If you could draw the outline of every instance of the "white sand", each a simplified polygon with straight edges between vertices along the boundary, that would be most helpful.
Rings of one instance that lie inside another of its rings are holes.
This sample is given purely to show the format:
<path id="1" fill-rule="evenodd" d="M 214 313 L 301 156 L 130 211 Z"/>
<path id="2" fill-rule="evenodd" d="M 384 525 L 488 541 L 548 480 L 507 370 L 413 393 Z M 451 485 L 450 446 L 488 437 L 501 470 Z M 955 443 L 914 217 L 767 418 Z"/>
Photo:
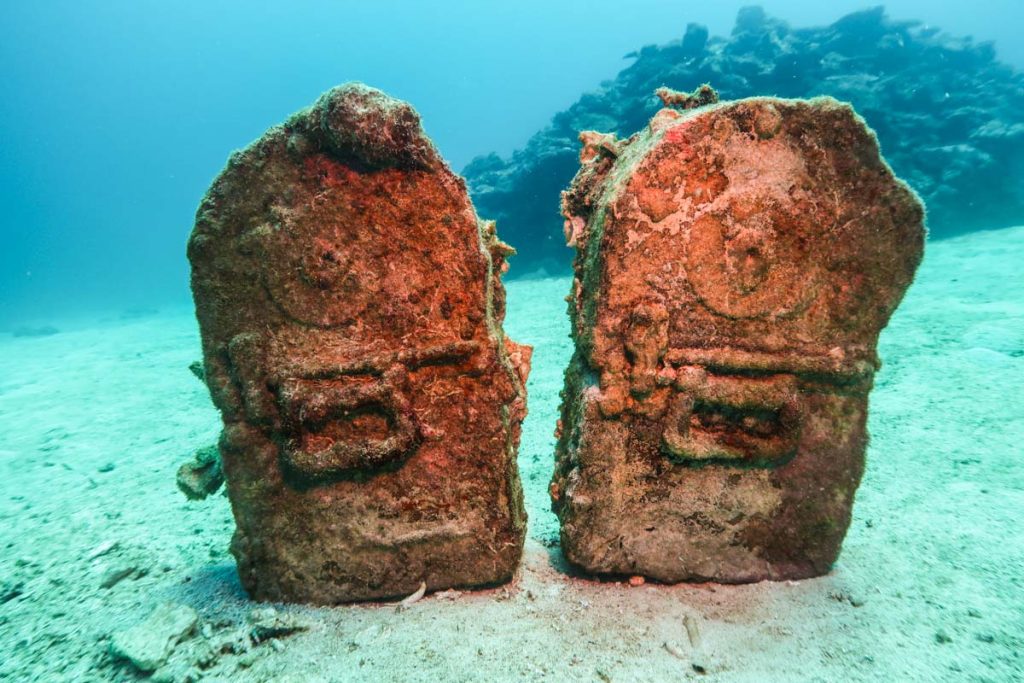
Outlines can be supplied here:
<path id="1" fill-rule="evenodd" d="M 520 458 L 532 526 L 521 573 L 512 586 L 445 599 L 431 595 L 402 612 L 381 604 L 325 609 L 283 608 L 310 623 L 311 630 L 256 648 L 248 658 L 226 653 L 200 674 L 207 680 L 381 681 L 650 680 L 769 681 L 1024 681 L 1024 460 L 1024 227 L 930 244 L 926 264 L 881 342 L 885 364 L 872 397 L 869 465 L 842 556 L 831 576 L 802 582 L 732 587 L 697 585 L 631 587 L 570 577 L 552 544 L 558 533 L 546 496 L 562 370 L 570 352 L 562 278 L 510 284 L 508 329 L 513 337 L 537 347 Z M 219 424 L 204 389 L 185 368 L 198 354 L 197 332 L 189 311 L 182 310 L 43 338 L 0 339 L 0 601 L 0 680 L 135 680 L 135 672 L 107 655 L 108 633 L 142 621 L 157 604 L 170 601 L 195 607 L 216 637 L 238 627 L 252 606 L 241 591 L 226 549 L 232 526 L 226 498 L 188 504 L 173 486 L 176 467 L 194 449 L 214 441 Z M 706 675 L 694 673 L 684 619 L 689 614 L 700 626 Z M 183 666 L 204 636 L 196 636 L 179 647 L 171 663 Z M 140 569 L 108 590 L 98 586 L 108 571 Z M 89 553 L 111 542 L 117 546 L 92 560 Z"/>

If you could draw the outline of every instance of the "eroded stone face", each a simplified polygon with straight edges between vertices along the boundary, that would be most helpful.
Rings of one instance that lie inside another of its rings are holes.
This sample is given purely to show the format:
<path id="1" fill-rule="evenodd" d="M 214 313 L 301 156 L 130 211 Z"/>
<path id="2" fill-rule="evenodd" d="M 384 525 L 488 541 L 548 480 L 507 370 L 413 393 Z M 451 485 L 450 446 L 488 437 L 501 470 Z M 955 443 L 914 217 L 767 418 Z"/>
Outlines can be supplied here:
<path id="1" fill-rule="evenodd" d="M 644 131 L 623 142 L 585 133 L 581 170 L 563 198 L 567 239 L 577 247 L 576 276 L 570 304 L 576 351 L 567 374 L 551 498 L 562 522 L 562 545 L 569 560 L 593 573 L 643 574 L 664 581 L 712 579 L 727 582 L 809 577 L 827 572 L 838 555 L 864 465 L 868 394 L 877 365 L 876 339 L 910 283 L 923 252 L 923 209 L 918 199 L 882 162 L 875 138 L 851 108 L 827 97 L 804 101 L 755 98 L 682 112 L 663 108 Z"/>
<path id="2" fill-rule="evenodd" d="M 421 130 L 418 116 L 410 106 L 360 84 L 338 87 L 233 157 L 203 199 L 189 244 L 193 290 L 203 341 L 205 378 L 224 421 L 220 450 L 237 527 L 232 546 L 243 585 L 255 599 L 330 603 L 410 594 L 424 581 L 430 590 L 495 583 L 510 579 L 522 551 L 525 517 L 515 459 L 531 349 L 511 343 L 503 334 L 504 294 L 500 279 L 510 249 L 496 238 L 493 224 L 478 221 L 461 179 L 453 174 Z"/>

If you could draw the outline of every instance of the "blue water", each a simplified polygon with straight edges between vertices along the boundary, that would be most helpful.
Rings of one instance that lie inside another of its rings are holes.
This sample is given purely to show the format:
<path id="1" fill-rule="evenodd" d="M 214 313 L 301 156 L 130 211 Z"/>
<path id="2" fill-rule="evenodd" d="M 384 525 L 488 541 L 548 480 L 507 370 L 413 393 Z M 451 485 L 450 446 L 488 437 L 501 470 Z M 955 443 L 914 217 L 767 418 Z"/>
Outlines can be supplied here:
<path id="1" fill-rule="evenodd" d="M 300 681 L 993 681 L 1024 681 L 1024 541 L 1019 526 L 1024 503 L 1024 408 L 1024 225 L 931 241 L 916 280 L 879 343 L 884 362 L 870 399 L 868 466 L 839 563 L 828 575 L 804 581 L 731 586 L 631 584 L 587 579 L 567 570 L 548 494 L 564 370 L 573 351 L 564 298 L 572 286 L 570 277 L 526 277 L 508 282 L 508 336 L 536 347 L 518 461 L 530 521 L 521 569 L 508 587 L 428 597 L 400 613 L 383 604 L 325 608 L 276 606 L 309 629 L 277 641 L 251 642 L 252 610 L 227 549 L 235 523 L 225 495 L 187 502 L 175 487 L 175 474 L 196 450 L 216 443 L 223 424 L 206 388 L 187 368 L 202 355 L 184 250 L 198 202 L 229 156 L 336 84 L 360 80 L 414 105 L 441 153 L 456 170 L 492 150 L 506 157 L 586 92 L 629 65 L 624 54 L 680 39 L 690 21 L 727 36 L 744 1 L 643 0 L 397 1 L 2 0 L 0 15 L 0 681 L 136 681 L 146 677 L 110 652 L 111 636 L 136 626 L 166 602 L 196 610 L 199 625 L 184 637 L 163 680 Z M 1024 0 L 892 0 L 888 14 L 990 42 L 1005 63 L 1024 70 Z M 857 0 L 764 0 L 766 12 L 797 27 L 825 25 L 868 4 Z M 687 619 L 700 625 L 703 651 L 690 638 Z M 699 654 L 703 675 L 690 664 Z"/>
<path id="2" fill-rule="evenodd" d="M 361 80 L 412 103 L 422 114 L 426 130 L 457 170 L 477 154 L 513 151 L 560 110 L 626 65 L 621 56 L 644 45 L 678 39 L 689 21 L 706 24 L 713 35 L 727 35 L 741 2 L 646 0 L 607 2 L 526 0 L 514 3 L 381 1 L 369 2 L 188 2 L 51 0 L 43 3 L 11 0 L 0 5 L 0 236 L 0 328 L 91 310 L 142 308 L 188 301 L 184 244 L 198 199 L 229 155 L 330 87 L 349 80 Z M 887 3 L 895 19 L 918 19 L 955 33 L 995 41 L 1001 57 L 1024 67 L 1024 5 L 1014 0 L 985 0 L 968 4 L 904 0 Z M 762 3 L 768 12 L 797 26 L 826 24 L 866 4 L 858 1 L 785 0 Z"/>

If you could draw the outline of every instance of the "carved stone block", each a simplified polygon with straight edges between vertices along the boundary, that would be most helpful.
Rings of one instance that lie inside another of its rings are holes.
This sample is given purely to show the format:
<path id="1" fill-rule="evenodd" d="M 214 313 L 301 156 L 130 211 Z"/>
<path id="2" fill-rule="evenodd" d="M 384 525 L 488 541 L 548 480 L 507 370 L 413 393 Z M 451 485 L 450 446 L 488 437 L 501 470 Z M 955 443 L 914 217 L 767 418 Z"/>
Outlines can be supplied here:
<path id="1" fill-rule="evenodd" d="M 576 351 L 566 376 L 552 497 L 562 525 L 562 548 L 571 562 L 593 573 L 639 574 L 665 581 L 708 579 L 729 582 L 808 577 L 827 572 L 838 555 L 864 465 L 868 395 L 878 363 L 876 339 L 908 287 L 924 250 L 923 209 L 918 199 L 881 159 L 876 139 L 850 107 L 826 97 L 806 101 L 757 98 L 681 111 L 663 108 L 646 129 L 626 141 L 594 133 L 583 133 L 582 167 L 563 199 L 567 238 L 577 251 L 570 307 Z"/>
<path id="2" fill-rule="evenodd" d="M 478 221 L 462 180 L 441 160 L 411 107 L 363 85 L 350 84 L 331 91 L 233 157 L 202 201 L 188 248 L 196 309 L 202 336 L 206 382 L 224 421 L 220 450 L 237 528 L 232 545 L 243 587 L 256 599 L 327 604 L 410 594 L 424 581 L 429 590 L 503 582 L 512 576 L 521 553 L 526 522 L 515 456 L 523 417 L 530 349 L 511 342 L 503 334 L 504 292 L 499 278 L 511 249 L 496 238 L 493 223 Z"/>

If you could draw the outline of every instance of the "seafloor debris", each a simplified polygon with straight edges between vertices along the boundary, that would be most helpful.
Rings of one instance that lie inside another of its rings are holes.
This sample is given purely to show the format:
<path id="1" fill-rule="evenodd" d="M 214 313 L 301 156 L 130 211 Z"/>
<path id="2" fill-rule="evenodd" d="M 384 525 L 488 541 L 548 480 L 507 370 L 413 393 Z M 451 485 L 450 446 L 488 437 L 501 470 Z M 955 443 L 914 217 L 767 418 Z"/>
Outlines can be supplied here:
<path id="1" fill-rule="evenodd" d="M 562 201 L 568 232 L 577 249 L 571 312 L 576 351 L 567 372 L 552 498 L 562 524 L 562 547 L 570 561 L 594 573 L 643 574 L 664 581 L 711 579 L 728 582 L 805 577 L 826 573 L 838 555 L 865 460 L 867 395 L 877 366 L 876 339 L 910 283 L 923 251 L 922 204 L 881 160 L 875 138 L 851 108 L 832 99 L 790 100 L 755 98 L 683 112 L 663 108 L 644 131 L 620 144 L 618 156 L 582 151 L 582 167 Z"/>
<path id="2" fill-rule="evenodd" d="M 99 584 L 101 588 L 110 589 L 122 581 L 129 578 L 144 575 L 145 572 L 133 563 L 129 562 L 125 563 L 121 563 L 107 569 L 104 573 Z"/>
<path id="3" fill-rule="evenodd" d="M 199 617 L 194 610 L 186 606 L 167 603 L 156 608 L 145 621 L 133 627 L 113 634 L 110 645 L 111 654 L 127 660 L 142 671 L 150 672 L 159 668 L 168 660 L 178 642 L 195 628 Z"/>
<path id="4" fill-rule="evenodd" d="M 243 585 L 255 599 L 328 603 L 409 595 L 424 581 L 428 590 L 496 583 L 510 578 L 521 554 L 526 519 L 514 456 L 523 417 L 530 349 L 510 342 L 503 334 L 504 292 L 499 278 L 511 249 L 496 237 L 493 224 L 477 220 L 463 183 L 437 154 L 411 106 L 361 84 L 336 88 L 232 158 L 201 203 L 188 248 L 194 294 L 203 343 L 205 379 L 224 422 L 220 449 L 237 528 L 232 546 Z"/>
<path id="5" fill-rule="evenodd" d="M 265 651 L 264 643 L 277 652 L 282 648 L 281 639 L 309 630 L 311 624 L 293 615 L 282 613 L 272 607 L 266 606 L 253 609 L 241 624 L 226 619 L 215 622 L 201 622 L 192 608 L 178 604 L 169 603 L 157 607 L 147 619 L 133 627 L 115 632 L 110 639 L 109 650 L 115 658 L 127 660 L 144 673 L 153 672 L 150 680 L 175 682 L 199 679 L 216 666 L 232 668 L 231 661 L 241 668 L 252 666 Z"/>
<path id="6" fill-rule="evenodd" d="M 202 361 L 196 360 L 189 364 L 188 368 L 191 373 L 198 379 L 202 382 L 205 382 L 205 370 Z"/>
<path id="7" fill-rule="evenodd" d="M 400 601 L 396 609 L 400 612 L 410 607 L 417 602 L 422 599 L 426 592 L 426 584 L 421 582 L 419 588 L 413 593 Z"/>
<path id="8" fill-rule="evenodd" d="M 251 611 L 248 616 L 248 621 L 250 625 L 250 635 L 254 643 L 259 643 L 274 638 L 281 638 L 302 631 L 308 630 L 309 625 L 293 616 L 286 614 L 282 614 L 272 607 L 261 607 Z"/>
<path id="9" fill-rule="evenodd" d="M 224 483 L 220 454 L 217 445 L 211 445 L 199 449 L 194 453 L 192 459 L 180 466 L 177 472 L 176 479 L 178 487 L 189 500 L 202 500 L 216 492 Z"/>

